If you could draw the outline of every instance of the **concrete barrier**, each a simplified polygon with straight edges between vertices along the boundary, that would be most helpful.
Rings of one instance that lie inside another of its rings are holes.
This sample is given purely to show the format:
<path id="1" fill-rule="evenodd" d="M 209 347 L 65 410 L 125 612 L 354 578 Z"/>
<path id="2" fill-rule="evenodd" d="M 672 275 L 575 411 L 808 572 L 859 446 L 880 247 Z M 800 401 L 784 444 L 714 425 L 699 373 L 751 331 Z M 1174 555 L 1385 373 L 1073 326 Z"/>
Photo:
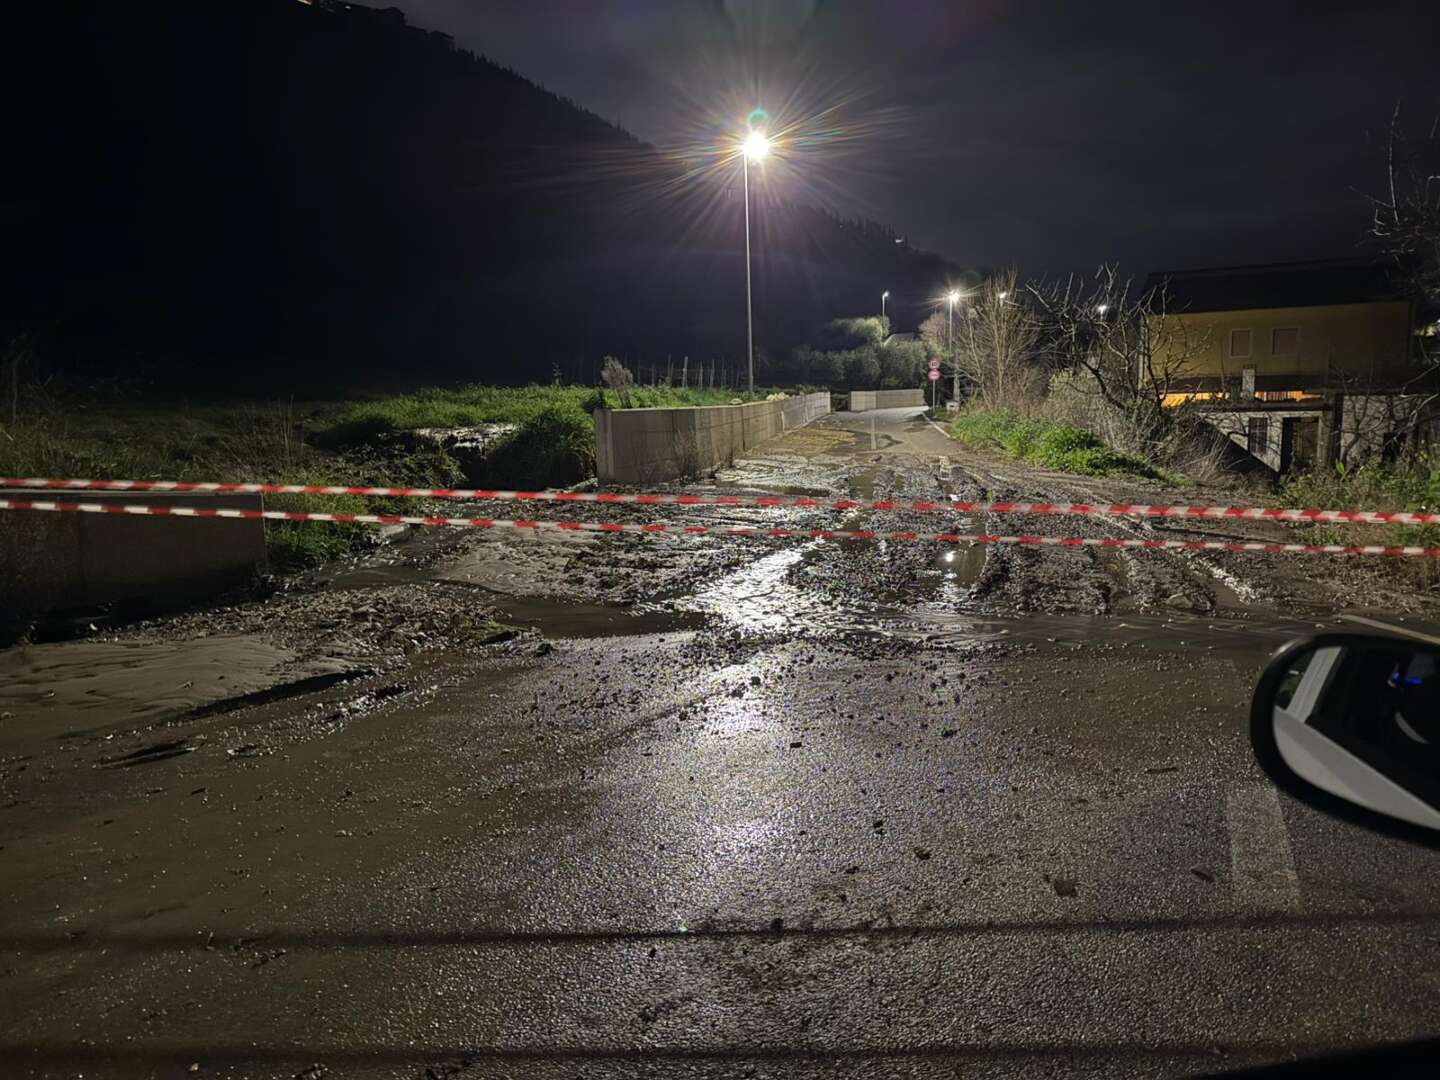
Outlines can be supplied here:
<path id="1" fill-rule="evenodd" d="M 643 485 L 704 473 L 728 462 L 759 443 L 805 425 L 830 412 L 830 394 L 824 392 L 740 405 L 680 408 L 602 409 L 596 411 L 597 473 L 601 482 Z"/>
<path id="2" fill-rule="evenodd" d="M 248 581 L 266 561 L 264 522 L 251 520 L 196 519 L 0 510 L 0 611 L 42 612 L 120 604 L 138 613 L 173 609 Z M 261 496 L 175 493 L 15 491 L 12 497 L 47 500 L 261 508 Z"/>
<path id="3" fill-rule="evenodd" d="M 890 390 L 852 390 L 850 394 L 850 412 L 857 412 L 886 408 L 909 407 L 923 407 L 926 403 L 924 389 L 892 389 Z"/>

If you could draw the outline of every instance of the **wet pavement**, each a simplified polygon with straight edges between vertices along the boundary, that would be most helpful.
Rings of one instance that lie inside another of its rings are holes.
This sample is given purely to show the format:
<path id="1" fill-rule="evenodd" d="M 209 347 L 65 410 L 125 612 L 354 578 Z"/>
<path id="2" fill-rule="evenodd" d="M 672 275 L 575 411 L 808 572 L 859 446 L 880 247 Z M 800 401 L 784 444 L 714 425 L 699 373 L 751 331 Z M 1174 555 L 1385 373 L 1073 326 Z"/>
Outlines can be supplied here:
<path id="1" fill-rule="evenodd" d="M 1276 644 L 1354 611 L 1418 621 L 1435 609 L 1386 568 L 1312 559 L 629 536 L 518 537 L 434 532 L 407 538 L 265 600 L 151 623 L 112 636 L 0 653 L 0 1045 L 8 1075 L 337 1077 L 514 1076 L 1173 1076 L 1435 1032 L 1440 1011 L 1440 855 L 1354 831 L 1275 794 L 1252 764 L 1244 731 L 1252 679 Z M 1042 474 L 965 453 L 912 413 L 834 416 L 765 447 L 710 482 L 728 490 L 884 497 L 1141 497 L 1148 488 Z M 1142 536 L 1151 524 L 1051 518 L 974 524 L 975 530 Z M 838 525 L 836 512 L 722 509 L 684 514 Z M 567 513 L 636 521 L 656 509 L 566 506 Z M 1283 525 L 1224 522 L 1206 530 L 1269 537 Z M 888 514 L 898 529 L 935 524 L 934 515 Z"/>

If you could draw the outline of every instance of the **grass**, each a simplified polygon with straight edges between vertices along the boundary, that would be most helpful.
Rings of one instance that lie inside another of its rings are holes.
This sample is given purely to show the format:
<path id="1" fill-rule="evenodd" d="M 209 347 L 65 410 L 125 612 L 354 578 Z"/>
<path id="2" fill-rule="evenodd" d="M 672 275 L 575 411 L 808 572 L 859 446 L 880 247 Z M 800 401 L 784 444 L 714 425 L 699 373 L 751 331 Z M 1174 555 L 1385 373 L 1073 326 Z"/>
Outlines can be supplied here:
<path id="1" fill-rule="evenodd" d="M 69 478 L 203 480 L 300 484 L 395 484 L 417 486 L 450 486 L 461 480 L 455 462 L 439 450 L 357 447 L 340 451 L 317 448 L 307 438 L 333 406 L 239 403 L 145 402 L 80 394 L 58 395 L 31 390 L 17 424 L 0 426 L 0 475 Z M 331 523 L 266 522 L 267 548 L 274 568 L 291 570 L 327 561 L 372 542 L 376 533 L 366 526 Z M 286 495 L 265 497 L 266 508 L 326 512 L 381 512 L 402 507 L 401 501 L 345 496 Z"/>
<path id="2" fill-rule="evenodd" d="M 969 446 L 1000 449 L 1013 458 L 1040 467 L 1090 476 L 1129 476 L 1175 483 L 1180 479 L 1137 456 L 1120 452 L 1108 446 L 1087 429 L 1019 415 L 1008 410 L 975 410 L 963 413 L 954 420 L 949 429 L 952 437 Z"/>
<path id="3" fill-rule="evenodd" d="M 1440 460 L 1424 455 L 1396 465 L 1373 460 L 1356 466 L 1340 465 L 1331 470 L 1298 475 L 1288 480 L 1279 490 L 1279 505 L 1298 508 L 1379 510 L 1433 512 L 1440 508 Z M 1440 547 L 1440 526 L 1313 525 L 1314 540 L 1326 543 L 1383 543 L 1391 545 Z M 1437 575 L 1433 560 L 1419 559 L 1419 582 L 1424 589 L 1435 586 Z"/>
<path id="4" fill-rule="evenodd" d="M 368 441 L 382 435 L 425 428 L 448 428 L 500 423 L 524 425 L 549 412 L 552 425 L 557 414 L 591 413 L 596 407 L 622 407 L 621 395 L 614 391 L 603 391 L 581 386 L 552 386 L 500 387 L 473 385 L 450 389 L 433 388 L 348 405 L 327 423 L 321 436 L 337 445 Z M 758 389 L 753 396 L 734 390 L 639 386 L 626 390 L 623 407 L 695 406 L 727 404 L 734 400 L 760 400 L 770 391 Z"/>
<path id="5" fill-rule="evenodd" d="M 26 388 L 18 424 L 0 423 L 0 475 L 67 478 L 156 479 L 432 487 L 462 486 L 466 479 L 454 458 L 437 446 L 393 436 L 419 428 L 448 428 L 500 423 L 517 425 L 485 458 L 484 475 L 467 477 L 482 486 L 530 489 L 565 486 L 595 474 L 594 407 L 619 405 L 617 394 L 579 386 L 468 387 L 431 389 L 353 403 L 198 403 Z M 287 571 L 326 562 L 372 542 L 376 534 L 369 526 L 310 522 L 267 522 L 267 543 L 273 567 Z M 385 513 L 414 508 L 413 500 L 344 496 L 266 496 L 266 508 L 320 512 Z M 627 393 L 629 407 L 723 404 L 737 396 L 735 391 L 633 386 Z"/>

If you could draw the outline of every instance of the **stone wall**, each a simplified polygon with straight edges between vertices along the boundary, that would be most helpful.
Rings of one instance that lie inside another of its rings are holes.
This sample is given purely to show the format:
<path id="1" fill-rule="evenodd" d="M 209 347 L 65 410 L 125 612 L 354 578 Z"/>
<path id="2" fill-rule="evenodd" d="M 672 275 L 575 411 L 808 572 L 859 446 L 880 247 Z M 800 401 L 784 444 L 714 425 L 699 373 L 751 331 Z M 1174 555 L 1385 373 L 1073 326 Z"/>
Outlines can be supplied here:
<path id="1" fill-rule="evenodd" d="M 924 389 L 892 389 L 890 390 L 852 390 L 850 394 L 850 412 L 856 412 L 887 408 L 910 407 L 923 407 L 926 403 Z"/>
<path id="2" fill-rule="evenodd" d="M 750 404 L 706 407 L 650 408 L 596 411 L 597 471 L 600 482 L 641 485 L 707 473 L 761 442 L 807 424 L 830 412 L 830 394 L 822 392 Z"/>

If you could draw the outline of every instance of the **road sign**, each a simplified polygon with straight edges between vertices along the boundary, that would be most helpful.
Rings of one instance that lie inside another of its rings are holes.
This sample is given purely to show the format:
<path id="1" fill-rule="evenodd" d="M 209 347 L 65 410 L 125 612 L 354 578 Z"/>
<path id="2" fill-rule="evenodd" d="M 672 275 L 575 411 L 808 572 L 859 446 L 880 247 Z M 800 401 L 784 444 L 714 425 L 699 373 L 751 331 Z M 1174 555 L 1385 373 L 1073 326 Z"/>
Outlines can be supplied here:
<path id="1" fill-rule="evenodd" d="M 940 367 L 940 362 L 938 358 L 931 358 L 928 362 L 929 369 L 932 371 L 938 371 Z"/>
<path id="2" fill-rule="evenodd" d="M 929 372 L 929 379 L 933 382 L 938 381 L 941 376 L 939 370 L 933 367 Z"/>

